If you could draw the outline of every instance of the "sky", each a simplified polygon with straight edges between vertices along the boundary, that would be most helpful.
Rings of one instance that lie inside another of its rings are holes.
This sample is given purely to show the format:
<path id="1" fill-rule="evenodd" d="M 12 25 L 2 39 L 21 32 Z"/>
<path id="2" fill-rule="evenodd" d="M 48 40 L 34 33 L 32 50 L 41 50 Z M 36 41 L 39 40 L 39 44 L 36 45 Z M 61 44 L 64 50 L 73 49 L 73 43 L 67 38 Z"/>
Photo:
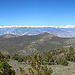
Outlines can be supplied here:
<path id="1" fill-rule="evenodd" d="M 9 26 L 13 25 L 24 26 L 35 26 L 50 25 L 52 26 L 56 25 L 54 26 L 67 25 L 75 25 L 75 0 L 0 0 L 0 26 Z"/>

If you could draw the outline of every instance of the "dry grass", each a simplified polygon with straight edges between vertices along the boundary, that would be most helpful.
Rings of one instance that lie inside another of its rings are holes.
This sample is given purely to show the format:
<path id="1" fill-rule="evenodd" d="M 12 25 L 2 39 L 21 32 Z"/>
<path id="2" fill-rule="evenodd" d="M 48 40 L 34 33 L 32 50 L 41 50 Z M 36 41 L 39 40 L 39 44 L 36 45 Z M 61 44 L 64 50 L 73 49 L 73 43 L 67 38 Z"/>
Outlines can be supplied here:
<path id="1" fill-rule="evenodd" d="M 9 59 L 11 60 L 7 63 L 11 66 L 12 66 L 12 68 L 16 71 L 16 75 L 21 75 L 19 70 L 19 66 L 20 67 L 27 69 L 29 67 L 31 67 L 23 62 L 21 63 L 22 62 L 18 62 L 14 60 Z"/>
<path id="2" fill-rule="evenodd" d="M 48 66 L 50 65 L 47 66 L 50 67 L 54 70 L 53 71 L 52 75 L 75 75 L 75 63 L 71 62 L 70 61 L 68 66 L 56 65 L 52 65 Z M 27 69 L 29 66 L 30 68 L 30 66 L 24 63 L 21 63 L 14 60 L 10 60 L 8 63 L 12 66 L 13 70 L 14 68 L 16 72 L 16 75 L 21 75 L 19 70 L 19 66 L 20 67 Z"/>
<path id="3" fill-rule="evenodd" d="M 68 66 L 56 65 L 51 65 L 51 66 L 53 70 L 53 71 L 52 75 L 75 75 L 75 63 L 71 62 L 70 61 Z"/>

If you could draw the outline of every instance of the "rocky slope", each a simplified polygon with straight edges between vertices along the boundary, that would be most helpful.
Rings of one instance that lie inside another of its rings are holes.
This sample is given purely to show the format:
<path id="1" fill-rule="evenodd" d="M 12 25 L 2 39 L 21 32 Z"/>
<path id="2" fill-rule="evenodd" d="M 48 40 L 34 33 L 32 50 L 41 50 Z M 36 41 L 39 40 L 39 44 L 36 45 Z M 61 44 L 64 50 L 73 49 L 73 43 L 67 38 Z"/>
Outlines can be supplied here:
<path id="1" fill-rule="evenodd" d="M 12 35 L 12 36 L 9 34 L 0 36 L 0 51 L 4 54 L 12 54 L 16 53 L 20 55 L 25 55 L 32 54 L 34 52 L 40 52 L 44 51 L 42 52 L 47 51 L 54 49 L 56 49 L 64 47 L 68 47 L 74 45 L 75 45 L 75 38 L 61 38 L 56 36 L 52 34 L 46 33 L 41 33 L 43 34 L 35 35 L 28 35 L 30 36 L 26 35 L 22 36 Z"/>

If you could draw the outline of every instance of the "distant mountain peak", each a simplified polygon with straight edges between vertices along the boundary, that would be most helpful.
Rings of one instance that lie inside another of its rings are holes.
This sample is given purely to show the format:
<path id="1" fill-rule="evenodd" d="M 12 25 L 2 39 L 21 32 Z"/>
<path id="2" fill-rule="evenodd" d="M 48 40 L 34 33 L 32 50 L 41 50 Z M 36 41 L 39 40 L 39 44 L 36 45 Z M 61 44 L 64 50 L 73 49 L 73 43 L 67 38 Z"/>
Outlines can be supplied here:
<path id="1" fill-rule="evenodd" d="M 18 37 L 18 35 L 10 34 L 5 34 L 0 37 L 7 38 L 11 38 Z"/>
<path id="2" fill-rule="evenodd" d="M 51 35 L 49 33 L 45 32 L 40 34 L 47 35 Z"/>
<path id="3" fill-rule="evenodd" d="M 53 34 L 52 34 L 45 32 L 40 34 L 37 36 L 41 35 L 40 36 L 45 39 L 49 39 L 53 37 L 58 37 Z"/>
<path id="4" fill-rule="evenodd" d="M 40 34 L 41 35 L 54 35 L 47 32 L 45 32 Z"/>
<path id="5" fill-rule="evenodd" d="M 75 25 L 68 25 L 64 26 L 60 26 L 57 28 L 74 28 L 75 26 Z"/>

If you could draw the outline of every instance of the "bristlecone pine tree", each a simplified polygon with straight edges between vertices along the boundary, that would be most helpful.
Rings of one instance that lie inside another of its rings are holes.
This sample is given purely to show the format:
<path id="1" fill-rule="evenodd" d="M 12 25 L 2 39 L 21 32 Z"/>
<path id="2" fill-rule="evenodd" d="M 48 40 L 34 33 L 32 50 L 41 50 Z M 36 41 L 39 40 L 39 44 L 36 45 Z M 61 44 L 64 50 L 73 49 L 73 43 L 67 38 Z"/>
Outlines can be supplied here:
<path id="1" fill-rule="evenodd" d="M 15 75 L 15 70 L 11 69 L 10 65 L 5 61 L 5 58 L 1 53 L 0 51 L 0 75 Z"/>
<path id="2" fill-rule="evenodd" d="M 23 70 L 25 69 L 21 68 L 20 69 L 21 74 L 26 75 L 52 75 L 50 74 L 54 71 L 50 68 L 52 67 L 48 68 L 47 66 L 41 66 L 41 59 L 40 55 L 34 54 L 30 63 L 31 67 L 32 68 L 28 68 L 28 70 Z"/>

